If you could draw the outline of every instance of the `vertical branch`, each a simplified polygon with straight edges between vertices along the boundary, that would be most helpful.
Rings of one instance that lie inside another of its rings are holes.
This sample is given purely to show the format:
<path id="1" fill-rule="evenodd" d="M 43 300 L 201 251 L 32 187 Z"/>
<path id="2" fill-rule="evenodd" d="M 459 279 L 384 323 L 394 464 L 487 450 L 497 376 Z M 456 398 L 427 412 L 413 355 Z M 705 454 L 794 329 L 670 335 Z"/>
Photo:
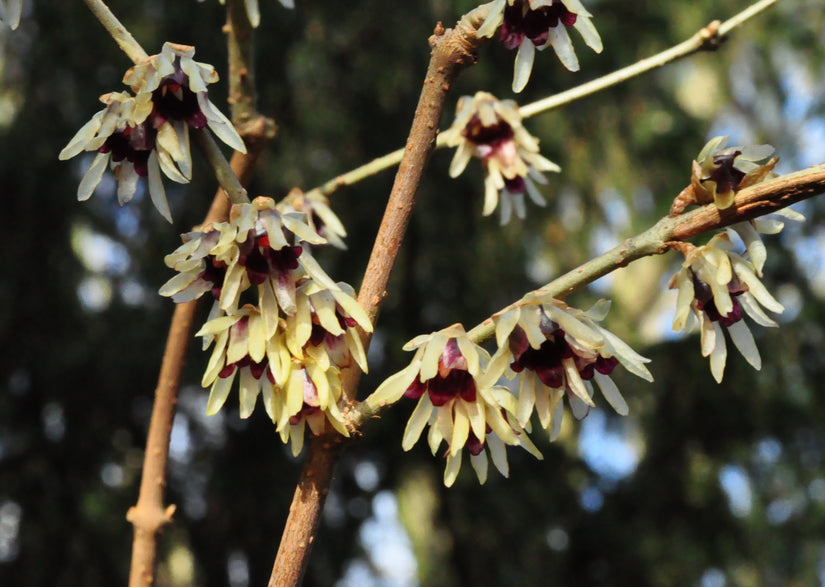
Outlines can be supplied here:
<path id="1" fill-rule="evenodd" d="M 196 301 L 177 305 L 173 314 L 161 367 L 148 433 L 139 496 L 136 505 L 127 512 L 127 519 L 135 526 L 129 587 L 147 587 L 154 584 L 157 565 L 157 543 L 163 528 L 172 521 L 175 505 L 164 507 L 163 495 L 166 484 L 169 445 L 183 366 L 189 342 L 192 338 Z M 244 126 L 239 130 L 247 147 L 247 154 L 235 152 L 228 165 L 213 139 L 207 132 L 194 132 L 194 139 L 212 167 L 221 186 L 217 191 L 203 225 L 228 219 L 231 202 L 247 200 L 244 186 L 248 184 L 260 154 L 268 140 L 274 136 L 274 122 L 254 112 L 255 90 L 250 83 L 237 83 L 242 78 L 249 82 L 253 80 L 247 69 L 230 67 L 231 86 L 235 91 L 229 101 L 245 104 Z M 99 0 L 86 0 L 91 9 L 99 4 L 103 10 L 95 14 L 114 37 L 116 29 L 105 24 L 116 19 Z M 233 33 L 238 27 L 228 26 L 227 31 L 229 44 L 242 54 L 251 55 L 251 47 L 236 49 L 242 44 Z M 251 35 L 244 36 L 245 43 L 251 42 Z M 126 52 L 135 60 L 134 52 Z"/>
<path id="2" fill-rule="evenodd" d="M 385 294 L 385 289 L 407 227 L 424 169 L 435 146 L 440 118 L 452 83 L 464 67 L 475 64 L 477 50 L 483 42 L 475 33 L 490 8 L 485 5 L 464 16 L 454 29 L 445 30 L 439 22 L 431 39 L 431 57 L 405 149 L 363 279 L 358 301 L 375 323 Z M 303 470 L 291 506 L 269 583 L 269 587 L 294 587 L 302 582 L 326 497 L 344 440 L 336 432 L 311 439 Z M 345 398 L 353 400 L 360 373 L 356 368 L 346 371 L 343 380 Z M 367 349 L 370 338 L 365 332 L 362 338 Z"/>

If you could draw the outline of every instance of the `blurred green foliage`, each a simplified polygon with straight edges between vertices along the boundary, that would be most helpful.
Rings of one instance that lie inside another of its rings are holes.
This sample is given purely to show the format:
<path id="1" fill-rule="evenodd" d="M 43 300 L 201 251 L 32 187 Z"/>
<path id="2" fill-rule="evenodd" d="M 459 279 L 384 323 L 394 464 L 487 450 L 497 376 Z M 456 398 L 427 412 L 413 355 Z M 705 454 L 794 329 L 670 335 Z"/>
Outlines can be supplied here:
<path id="1" fill-rule="evenodd" d="M 375 561 L 362 540 L 378 497 L 393 491 L 417 561 L 421 585 L 812 585 L 825 579 L 825 416 L 823 204 L 812 200 L 801 207 L 809 221 L 770 240 L 765 280 L 789 308 L 781 329 L 756 332 L 765 367 L 756 373 L 731 349 L 724 385 L 714 384 L 695 337 L 675 341 L 667 333 L 674 298 L 662 296 L 677 258 L 646 259 L 568 300 L 579 308 L 606 294 L 616 301 L 606 324 L 653 360 L 654 385 L 617 377 L 632 408 L 628 419 L 596 411 L 605 428 L 599 461 L 577 438 L 589 424 L 572 421 L 555 445 L 538 439 L 545 461 L 512 451 L 510 479 L 495 476 L 480 488 L 468 465 L 451 491 L 440 484 L 443 463 L 420 446 L 404 455 L 399 440 L 411 407 L 402 403 L 368 426 L 362 439 L 341 461 L 306 580 L 306 585 L 358 585 L 353 569 L 367 567 L 375 578 L 399 561 Z M 126 583 L 132 533 L 124 514 L 136 498 L 148 415 L 172 304 L 154 293 L 171 274 L 161 259 L 205 213 L 216 185 L 201 162 L 188 186 L 167 185 L 175 226 L 167 225 L 143 196 L 121 209 L 106 181 L 85 205 L 75 202 L 76 187 L 86 161 L 58 162 L 57 153 L 99 106 L 97 95 L 122 89 L 120 79 L 129 63 L 80 2 L 25 2 L 20 30 L 0 30 L 0 184 L 6 207 L 0 245 L 5 263 L 0 289 L 0 526 L 0 585 L 106 586 Z M 482 179 L 477 161 L 456 181 L 446 175 L 451 153 L 437 152 L 431 160 L 376 334 L 364 395 L 409 358 L 399 347 L 413 336 L 462 321 L 468 328 L 520 295 L 652 223 L 688 181 L 690 160 L 712 134 L 732 134 L 732 143 L 771 143 L 777 147 L 783 173 L 825 159 L 825 16 L 818 1 L 785 0 L 736 32 L 720 50 L 696 56 L 525 123 L 541 140 L 542 152 L 564 169 L 544 190 L 549 206 L 501 229 L 496 217 L 481 218 Z M 281 198 L 293 186 L 308 188 L 404 144 L 428 58 L 427 38 L 438 19 L 450 25 L 475 2 L 297 0 L 294 12 L 264 0 L 256 52 L 261 111 L 275 118 L 279 127 L 250 191 Z M 204 416 L 206 393 L 197 386 L 206 357 L 192 345 L 173 438 L 168 501 L 179 505 L 175 525 L 163 535 L 160 585 L 263 585 L 267 580 L 300 466 L 282 446 L 262 410 L 242 422 L 231 402 L 222 416 Z M 586 3 L 604 40 L 605 52 L 596 56 L 572 33 L 583 71 L 567 73 L 549 51 L 538 55 L 531 82 L 519 101 L 528 102 L 597 77 L 680 42 L 713 19 L 725 19 L 748 5 L 745 1 L 591 1 Z M 197 58 L 225 71 L 221 5 L 215 1 L 111 1 L 111 7 L 150 54 L 167 40 L 197 45 Z M 349 230 L 349 251 L 320 254 L 329 274 L 358 285 L 392 181 L 388 171 L 334 195 L 332 204 Z M 450 103 L 481 88 L 508 99 L 514 54 L 491 42 L 455 85 Z M 635 461 L 620 473 L 597 463 L 616 458 L 616 437 L 633 448 Z M 226 87 L 220 84 L 211 98 L 219 104 Z"/>

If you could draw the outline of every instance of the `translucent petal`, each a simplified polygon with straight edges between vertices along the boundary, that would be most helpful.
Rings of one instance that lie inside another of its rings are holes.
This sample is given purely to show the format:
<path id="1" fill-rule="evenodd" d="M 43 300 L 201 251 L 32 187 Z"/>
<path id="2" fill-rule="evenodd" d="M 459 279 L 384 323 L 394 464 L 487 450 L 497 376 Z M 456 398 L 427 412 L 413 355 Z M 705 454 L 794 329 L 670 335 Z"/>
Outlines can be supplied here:
<path id="1" fill-rule="evenodd" d="M 152 150 L 148 159 L 148 182 L 150 197 L 155 207 L 162 216 L 171 224 L 173 223 L 162 180 L 156 151 Z"/>
<path id="2" fill-rule="evenodd" d="M 507 458 L 506 447 L 504 443 L 494 434 L 488 434 L 485 440 L 485 443 L 489 451 L 493 463 L 496 468 L 505 478 L 509 476 L 509 466 Z"/>
<path id="3" fill-rule="evenodd" d="M 484 484 L 487 480 L 488 468 L 488 461 L 486 451 L 483 451 L 476 455 L 470 455 L 471 464 L 476 474 L 480 484 Z"/>
<path id="4" fill-rule="evenodd" d="M 598 372 L 594 372 L 594 379 L 598 385 L 603 395 L 608 402 L 619 415 L 626 416 L 629 412 L 629 407 L 615 384 L 609 376 L 602 374 Z"/>
<path id="5" fill-rule="evenodd" d="M 460 452 L 453 455 L 449 454 L 447 457 L 447 462 L 444 475 L 444 485 L 447 487 L 451 487 L 454 483 L 460 470 L 462 458 L 462 453 Z"/>
<path id="6" fill-rule="evenodd" d="M 578 17 L 574 26 L 574 27 L 581 35 L 585 42 L 594 52 L 601 53 L 603 49 L 602 41 L 598 32 L 592 22 L 590 18 L 584 17 Z"/>
<path id="7" fill-rule="evenodd" d="M 121 206 L 131 201 L 136 191 L 139 176 L 130 162 L 123 160 L 116 169 L 116 176 L 118 181 L 117 194 L 118 202 Z"/>
<path id="8" fill-rule="evenodd" d="M 207 404 L 206 415 L 214 415 L 222 408 L 228 396 L 237 371 L 237 370 L 228 377 L 217 379 L 212 386 Z"/>
<path id="9" fill-rule="evenodd" d="M 89 168 L 84 175 L 78 187 L 77 197 L 79 201 L 85 201 L 91 196 L 97 186 L 100 182 L 108 164 L 110 159 L 110 153 L 98 153 Z"/>
<path id="10" fill-rule="evenodd" d="M 716 322 L 712 322 L 715 333 L 715 339 L 716 343 L 710 355 L 710 363 L 711 371 L 717 383 L 721 383 L 723 376 L 727 354 L 726 346 L 721 326 Z"/>
<path id="11" fill-rule="evenodd" d="M 530 77 L 535 57 L 535 46 L 531 40 L 525 36 L 519 48 L 515 61 L 512 88 L 513 92 L 520 93 L 526 86 Z M 563 29 L 565 27 L 555 27 Z"/>
<path id="12" fill-rule="evenodd" d="M 563 65 L 570 71 L 579 71 L 580 66 L 569 36 L 564 26 L 558 26 L 549 28 L 548 35 L 548 43 L 552 46 Z"/>
<path id="13" fill-rule="evenodd" d="M 260 382 L 251 372 L 250 368 L 242 368 L 240 371 L 240 376 L 239 393 L 240 417 L 244 419 L 249 417 L 253 413 L 257 399 L 258 393 L 260 389 Z"/>
<path id="14" fill-rule="evenodd" d="M 757 370 L 761 370 L 761 358 L 751 332 L 743 320 L 741 320 L 727 327 L 729 333 L 734 344 L 742 355 L 753 368 Z"/>
<path id="15" fill-rule="evenodd" d="M 406 425 L 402 440 L 402 446 L 403 450 L 408 451 L 416 444 L 419 439 L 431 416 L 433 407 L 428 394 L 426 393 L 421 396 Z"/>
<path id="16" fill-rule="evenodd" d="M 420 361 L 413 361 L 409 366 L 386 379 L 366 400 L 368 406 L 373 410 L 383 405 L 394 403 L 400 399 L 404 394 L 418 374 L 422 363 Z"/>
<path id="17" fill-rule="evenodd" d="M 95 135 L 100 128 L 102 119 L 105 111 L 101 111 L 94 116 L 80 128 L 74 136 L 58 155 L 59 160 L 66 160 L 71 158 L 84 151 L 87 144 Z"/>

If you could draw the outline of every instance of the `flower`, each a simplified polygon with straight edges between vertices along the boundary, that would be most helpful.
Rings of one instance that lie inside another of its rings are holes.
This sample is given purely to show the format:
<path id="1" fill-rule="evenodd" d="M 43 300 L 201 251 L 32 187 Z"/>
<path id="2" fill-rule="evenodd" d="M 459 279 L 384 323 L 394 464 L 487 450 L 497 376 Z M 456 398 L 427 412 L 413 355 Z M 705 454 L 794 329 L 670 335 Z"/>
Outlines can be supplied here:
<path id="1" fill-rule="evenodd" d="M 327 424 L 344 436 L 349 436 L 346 421 L 339 407 L 342 397 L 340 372 L 334 367 L 325 371 L 317 368 L 310 360 L 303 367 L 293 369 L 288 384 L 287 397 L 303 392 L 303 402 L 299 411 L 283 422 L 279 421 L 276 427 L 284 443 L 291 442 L 293 455 L 297 457 L 303 447 L 305 427 L 309 427 L 313 434 L 319 435 L 328 430 Z"/>
<path id="2" fill-rule="evenodd" d="M 22 0 L 0 0 L 0 22 L 5 22 L 13 31 L 19 26 L 22 10 Z"/>
<path id="3" fill-rule="evenodd" d="M 313 281 L 305 281 L 298 290 L 296 310 L 295 314 L 286 317 L 286 344 L 293 356 L 301 358 L 308 355 L 325 371 L 332 365 L 338 368 L 350 367 L 353 358 L 364 373 L 368 372 L 366 356 L 360 336 L 355 327 L 360 326 L 364 331 L 372 332 L 372 325 L 366 313 L 356 301 L 353 290 L 348 284 L 341 282 L 337 284 L 338 289 L 323 288 Z"/>
<path id="4" fill-rule="evenodd" d="M 758 325 L 776 327 L 776 323 L 765 314 L 762 307 L 777 313 L 784 311 L 783 307 L 768 291 L 759 279 L 757 269 L 752 262 L 735 253 L 728 232 L 715 235 L 705 246 L 696 247 L 689 245 L 684 247 L 685 258 L 681 270 L 671 279 L 670 288 L 678 288 L 677 306 L 672 328 L 677 331 L 684 330 L 697 321 L 700 327 L 702 356 L 710 357 L 711 372 L 718 383 L 722 381 L 727 355 L 723 327 L 728 331 L 734 344 L 746 360 L 757 370 L 761 369 L 761 358 L 751 333 L 743 319 L 743 309 Z"/>
<path id="5" fill-rule="evenodd" d="M 725 147 L 729 136 L 717 136 L 710 140 L 703 148 L 692 164 L 691 185 L 678 195 L 671 207 L 670 216 L 678 216 L 688 205 L 713 203 L 720 209 L 729 208 L 733 203 L 736 192 L 775 176 L 772 171 L 779 159 L 775 157 L 760 165 L 756 162 L 766 160 L 774 152 L 774 148 L 767 144 L 761 145 Z"/>
<path id="6" fill-rule="evenodd" d="M 345 436 L 349 435 L 344 418 L 338 406 L 342 398 L 340 371 L 335 367 L 323 367 L 311 359 L 298 360 L 289 353 L 285 340 L 284 330 L 280 329 L 271 338 L 266 335 L 264 321 L 258 308 L 246 305 L 233 315 L 222 316 L 208 321 L 197 334 L 216 342 L 202 381 L 203 387 L 211 387 L 207 407 L 207 415 L 214 415 L 224 406 L 236 377 L 239 373 L 240 418 L 248 418 L 254 410 L 258 395 L 262 396 L 265 409 L 284 442 L 291 442 L 294 456 L 298 456 L 303 446 L 305 423 L 316 435 L 324 431 L 327 419 L 333 428 Z"/>
<path id="7" fill-rule="evenodd" d="M 519 304 L 494 316 L 498 349 L 491 361 L 490 371 L 495 374 L 519 375 L 518 405 L 516 412 L 519 425 L 526 427 L 535 408 L 542 426 L 554 440 L 560 431 L 562 411 L 562 396 L 567 395 L 573 415 L 578 419 L 585 417 L 593 404 L 591 379 L 596 382 L 608 403 L 621 415 L 628 414 L 628 405 L 609 376 L 620 362 L 630 372 L 650 382 L 653 378 L 644 364 L 650 361 L 638 354 L 615 335 L 597 324 L 605 317 L 610 305 L 609 301 L 601 300 L 587 311 L 571 308 L 559 300 L 544 297 Z"/>
<path id="8" fill-rule="evenodd" d="M 527 84 L 532 70 L 536 49 L 542 50 L 551 45 L 564 66 L 571 71 L 579 71 L 579 63 L 565 27 L 573 26 L 579 32 L 587 45 L 597 53 L 601 52 L 603 48 L 601 39 L 591 20 L 592 16 L 584 7 L 579 0 L 496 0 L 491 7 L 487 17 L 478 31 L 478 35 L 484 37 L 492 37 L 501 25 L 499 40 L 510 50 L 518 48 L 512 88 L 515 93 L 521 92 Z"/>
<path id="9" fill-rule="evenodd" d="M 239 152 L 246 153 L 244 143 L 232 124 L 212 103 L 208 97 L 207 85 L 218 81 L 218 75 L 213 66 L 193 60 L 195 47 L 165 42 L 160 54 L 151 56 L 129 69 L 124 76 L 123 82 L 130 86 L 139 99 L 144 95 L 148 95 L 145 99 L 151 99 L 153 106 L 149 123 L 156 129 L 168 122 L 172 125 L 180 143 L 189 155 L 189 127 L 200 129 L 207 126 L 226 144 Z"/>
<path id="10" fill-rule="evenodd" d="M 282 212 L 298 212 L 304 214 L 306 223 L 312 228 L 331 245 L 343 250 L 347 248 L 343 240 L 346 236 L 346 231 L 341 221 L 329 206 L 329 201 L 327 197 L 317 192 L 311 192 L 304 194 L 299 188 L 293 188 L 285 197 L 277 203 L 277 209 Z"/>
<path id="11" fill-rule="evenodd" d="M 312 257 L 308 243 L 321 244 L 326 241 L 303 222 L 304 214 L 278 211 L 272 198 L 257 197 L 252 203 L 233 205 L 228 222 L 210 224 L 202 231 L 183 234 L 183 244 L 164 261 L 180 272 L 163 286 L 159 292 L 177 302 L 195 300 L 209 291 L 216 300 L 208 319 L 197 335 L 203 337 L 204 349 L 215 343 L 201 385 L 211 388 L 206 413 L 215 414 L 224 404 L 238 375 L 241 418 L 252 414 L 259 395 L 282 440 L 291 443 L 294 455 L 302 450 L 306 425 L 317 435 L 329 425 L 343 435 L 349 435 L 341 407 L 343 401 L 341 371 L 355 364 L 367 372 L 366 354 L 357 327 L 372 332 L 370 318 L 357 302 L 349 284 L 333 282 Z M 254 290 L 253 302 L 240 306 L 243 294 Z"/>
<path id="12" fill-rule="evenodd" d="M 494 386 L 497 376 L 490 377 L 485 370 L 490 356 L 479 346 L 468 339 L 462 326 L 457 324 L 437 332 L 416 337 L 404 346 L 405 350 L 416 350 L 413 360 L 408 367 L 388 378 L 366 400 L 368 407 L 375 409 L 382 405 L 395 402 L 404 396 L 418 401 L 405 429 L 402 444 L 403 450 L 410 450 L 420 437 L 425 427 L 429 426 L 428 441 L 432 454 L 436 453 L 443 440 L 447 443 L 444 483 L 447 487 L 453 484 L 461 467 L 462 450 L 466 447 L 470 453 L 471 463 L 481 483 L 486 481 L 488 463 L 485 448 L 489 450 L 494 464 L 504 476 L 508 475 L 505 445 L 519 445 L 538 457 L 542 457 L 514 418 L 515 398 L 505 387 Z"/>
<path id="13" fill-rule="evenodd" d="M 165 258 L 166 265 L 180 272 L 160 288 L 160 295 L 171 296 L 177 303 L 197 298 L 210 290 L 225 312 L 238 307 L 241 294 L 253 285 L 257 285 L 259 296 L 258 302 L 267 318 L 267 333 L 274 333 L 279 307 L 287 316 L 296 313 L 296 290 L 301 279 L 310 279 L 329 289 L 338 290 L 338 286 L 320 267 L 304 243 L 321 244 L 325 242 L 315 231 L 302 222 L 300 213 L 278 213 L 271 198 L 259 197 L 249 204 L 236 204 L 231 209 L 229 222 L 215 223 L 202 231 L 183 235 L 184 244 Z"/>
<path id="14" fill-rule="evenodd" d="M 518 217 L 524 218 L 524 194 L 527 193 L 533 202 L 544 207 L 545 202 L 534 182 L 546 185 L 547 181 L 541 171 L 560 171 L 559 166 L 539 154 L 538 141 L 521 124 L 522 119 L 516 103 L 510 100 L 500 101 L 487 92 L 478 92 L 474 97 L 464 96 L 458 102 L 455 122 L 445 133 L 447 145 L 458 147 L 448 170 L 452 178 L 460 175 L 472 157 L 481 158 L 485 173 L 485 198 L 483 215 L 491 215 L 501 198 L 501 224 L 507 224 L 514 208 Z"/>
<path id="15" fill-rule="evenodd" d="M 258 27 L 260 22 L 260 14 L 258 0 L 245 0 L 245 8 L 250 22 L 253 27 Z M 279 0 L 282 6 L 289 9 L 294 9 L 294 0 Z M 221 4 L 225 4 L 225 0 L 220 0 Z M 203 2 L 205 0 L 199 0 L 199 2 Z"/>
<path id="16" fill-rule="evenodd" d="M 97 155 L 78 186 L 78 200 L 84 201 L 90 197 L 101 180 L 108 164 L 113 171 L 118 182 L 117 197 L 121 205 L 130 201 L 136 193 L 138 177 L 147 177 L 151 199 L 157 210 L 171 223 L 171 216 L 160 174 L 161 169 L 171 180 L 186 184 L 189 180 L 188 148 L 185 155 L 172 126 L 164 125 L 157 128 L 145 123 L 152 110 L 152 103 L 145 98 L 136 98 L 125 92 L 115 92 L 103 95 L 100 99 L 106 106 L 79 130 L 59 155 L 59 160 L 67 160 L 84 151 L 97 151 Z"/>

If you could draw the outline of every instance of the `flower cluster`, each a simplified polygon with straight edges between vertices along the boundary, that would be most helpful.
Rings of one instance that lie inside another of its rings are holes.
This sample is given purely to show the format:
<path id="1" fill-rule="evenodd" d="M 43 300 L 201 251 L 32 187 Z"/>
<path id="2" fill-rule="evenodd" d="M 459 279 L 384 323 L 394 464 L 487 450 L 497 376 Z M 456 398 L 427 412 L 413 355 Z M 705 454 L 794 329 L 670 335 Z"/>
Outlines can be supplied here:
<path id="1" fill-rule="evenodd" d="M 685 260 L 680 271 L 672 278 L 670 288 L 678 288 L 677 307 L 673 322 L 673 329 L 678 331 L 686 329 L 697 323 L 700 327 L 702 356 L 710 357 L 711 372 L 718 383 L 722 381 L 727 355 L 723 327 L 728 331 L 734 344 L 746 360 L 758 371 L 761 367 L 761 359 L 750 330 L 743 320 L 743 309 L 758 325 L 776 327 L 776 323 L 764 313 L 762 307 L 779 314 L 785 309 L 768 291 L 759 279 L 760 269 L 750 261 L 736 253 L 730 235 L 726 232 L 715 235 L 705 246 L 695 247 L 691 245 L 684 246 Z"/>
<path id="2" fill-rule="evenodd" d="M 713 202 L 719 209 L 728 209 L 733 203 L 735 194 L 740 190 L 761 182 L 773 176 L 772 171 L 779 159 L 774 157 L 761 164 L 757 162 L 767 160 L 773 153 L 775 149 L 769 144 L 759 145 L 726 147 L 729 136 L 717 136 L 710 140 L 703 148 L 692 164 L 691 186 L 678 195 L 671 208 L 670 215 L 675 216 L 682 212 L 686 206 L 693 204 L 707 204 Z"/>
<path id="3" fill-rule="evenodd" d="M 591 21 L 592 16 L 584 7 L 579 0 L 495 0 L 486 19 L 478 31 L 479 36 L 492 37 L 500 27 L 499 39 L 509 50 L 518 49 L 512 87 L 514 92 L 522 92 L 528 81 L 532 70 L 536 49 L 542 50 L 551 45 L 564 66 L 571 71 L 579 71 L 579 64 L 566 28 L 572 26 L 579 32 L 587 45 L 597 53 L 602 51 L 602 42 L 598 33 Z"/>
<path id="4" fill-rule="evenodd" d="M 258 0 L 245 0 L 245 5 L 247 16 L 250 22 L 253 27 L 258 27 L 260 23 L 260 13 Z M 283 6 L 290 9 L 294 8 L 294 0 L 279 0 Z M 225 4 L 225 0 L 220 0 L 221 4 Z M 205 0 L 199 0 L 199 2 L 203 2 Z"/>
<path id="5" fill-rule="evenodd" d="M 341 371 L 354 363 L 366 372 L 366 355 L 356 328 L 372 331 L 371 323 L 348 285 L 334 282 L 311 255 L 310 244 L 324 244 L 324 238 L 303 222 L 301 214 L 294 212 L 280 213 L 270 198 L 256 198 L 251 204 L 233 205 L 228 222 L 211 224 L 202 231 L 183 235 L 184 244 L 164 260 L 179 273 L 160 288 L 160 293 L 178 302 L 193 300 L 208 292 L 216 299 L 209 319 L 197 335 L 204 336 L 204 349 L 214 342 L 212 354 L 201 384 L 211 388 L 207 411 L 213 415 L 224 405 L 237 374 L 240 380 L 240 415 L 245 418 L 252 414 L 258 395 L 262 395 L 264 406 L 284 442 L 291 441 L 294 454 L 300 453 L 306 425 L 316 434 L 324 430 L 327 422 L 341 434 L 348 434 L 340 406 L 342 400 Z"/>
<path id="6" fill-rule="evenodd" d="M 19 25 L 22 12 L 22 0 L 0 0 L 0 22 L 3 22 L 13 30 L 15 30 Z"/>
<path id="7" fill-rule="evenodd" d="M 190 181 L 192 168 L 189 140 L 189 128 L 201 129 L 207 126 L 223 141 L 235 150 L 246 152 L 243 142 L 231 123 L 208 99 L 207 85 L 216 82 L 219 77 L 212 66 L 194 61 L 194 47 L 165 43 L 161 53 L 150 57 L 129 69 L 122 80 L 131 87 L 134 95 L 124 92 L 105 94 L 100 100 L 107 105 L 79 130 L 58 156 L 63 161 L 86 151 L 98 153 L 83 178 L 78 189 L 78 200 L 88 199 L 100 181 L 107 166 L 112 169 L 118 182 L 118 200 L 121 205 L 131 200 L 135 193 L 139 177 L 147 177 L 150 196 L 156 208 L 168 221 L 172 221 L 160 173 L 179 183 Z"/>
<path id="8" fill-rule="evenodd" d="M 490 369 L 493 374 L 505 373 L 509 378 L 519 376 L 517 415 L 519 425 L 526 426 L 535 408 L 542 427 L 550 432 L 551 439 L 555 439 L 560 431 L 562 412 L 562 398 L 566 395 L 574 416 L 578 419 L 585 417 L 593 403 L 592 398 L 594 391 L 591 381 L 595 381 L 608 403 L 621 415 L 628 414 L 628 406 L 610 376 L 616 365 L 621 364 L 630 372 L 650 382 L 653 378 L 644 364 L 650 361 L 638 354 L 614 334 L 597 324 L 606 316 L 610 303 L 602 299 L 587 311 L 571 308 L 559 300 L 545 297 L 521 303 L 494 316 L 498 350 L 492 359 Z"/>
<path id="9" fill-rule="evenodd" d="M 490 215 L 501 201 L 501 224 L 507 224 L 514 210 L 519 219 L 525 217 L 525 192 L 536 205 L 544 206 L 545 202 L 534 182 L 548 183 L 541 171 L 560 171 L 559 167 L 539 153 L 538 140 L 524 128 L 517 104 L 512 100 L 499 101 L 491 94 L 479 91 L 474 97 L 464 96 L 458 102 L 455 122 L 445 133 L 447 145 L 457 147 L 449 172 L 452 177 L 457 177 L 465 168 L 472 157 L 481 158 L 485 173 L 485 197 L 483 215 Z"/>
<path id="10" fill-rule="evenodd" d="M 481 483 L 486 482 L 488 466 L 487 451 L 500 473 L 506 477 L 509 473 L 505 445 L 520 445 L 538 458 L 542 457 L 515 418 L 516 400 L 506 387 L 495 386 L 497 376 L 491 375 L 487 369 L 490 357 L 481 347 L 470 341 L 461 325 L 454 325 L 438 332 L 417 337 L 405 345 L 404 350 L 416 351 L 412 361 L 408 367 L 387 379 L 366 401 L 373 410 L 384 404 L 394 403 L 404 396 L 418 401 L 407 424 L 402 441 L 403 450 L 409 450 L 419 439 L 425 428 L 429 425 L 428 444 L 434 455 L 443 441 L 447 444 L 444 482 L 448 487 L 453 484 L 461 467 L 463 448 L 468 449 L 471 463 Z"/>

